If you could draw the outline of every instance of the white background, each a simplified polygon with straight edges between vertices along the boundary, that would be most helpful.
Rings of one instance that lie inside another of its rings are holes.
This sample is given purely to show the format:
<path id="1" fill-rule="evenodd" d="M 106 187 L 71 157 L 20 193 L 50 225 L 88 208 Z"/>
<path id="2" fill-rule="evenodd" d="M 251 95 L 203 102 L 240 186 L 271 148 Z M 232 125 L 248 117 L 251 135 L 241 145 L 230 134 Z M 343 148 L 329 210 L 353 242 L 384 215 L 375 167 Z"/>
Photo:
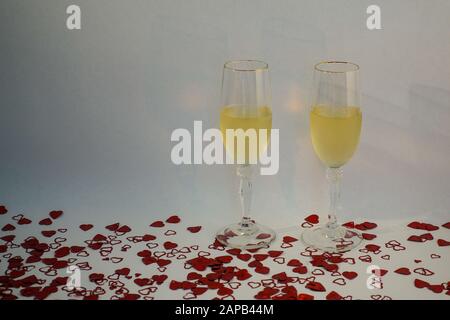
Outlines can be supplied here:
<path id="1" fill-rule="evenodd" d="M 296 225 L 310 212 L 325 213 L 327 199 L 324 169 L 313 153 L 309 135 L 308 116 L 313 64 L 328 59 L 348 60 L 360 64 L 363 90 L 363 128 L 359 150 L 344 170 L 342 219 L 397 219 L 417 217 L 448 219 L 450 210 L 450 2 L 445 0 L 413 1 L 299 1 L 117 1 L 31 1 L 2 0 L 0 6 L 0 203 L 29 216 L 43 217 L 51 209 L 63 209 L 69 222 L 121 221 L 133 224 L 146 224 L 173 213 L 208 226 L 211 235 L 217 227 L 239 219 L 236 178 L 231 166 L 174 166 L 170 160 L 170 134 L 174 128 L 192 128 L 194 120 L 203 120 L 205 128 L 218 126 L 222 64 L 229 59 L 260 59 L 269 62 L 273 93 L 273 126 L 280 129 L 280 170 L 276 176 L 259 176 L 254 183 L 254 215 L 257 220 L 277 228 Z M 82 31 L 66 30 L 66 6 L 74 3 L 80 5 L 82 12 Z M 376 3 L 381 7 L 382 30 L 369 31 L 366 27 L 366 6 Z"/>

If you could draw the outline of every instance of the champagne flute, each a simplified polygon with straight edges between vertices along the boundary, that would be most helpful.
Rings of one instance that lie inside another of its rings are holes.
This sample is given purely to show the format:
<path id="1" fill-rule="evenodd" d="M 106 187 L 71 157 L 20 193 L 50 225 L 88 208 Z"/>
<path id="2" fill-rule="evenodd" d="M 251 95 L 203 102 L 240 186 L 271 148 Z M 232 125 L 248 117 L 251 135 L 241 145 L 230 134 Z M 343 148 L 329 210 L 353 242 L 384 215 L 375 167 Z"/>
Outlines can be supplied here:
<path id="1" fill-rule="evenodd" d="M 262 61 L 250 60 L 237 60 L 224 63 L 222 85 L 222 101 L 220 115 L 220 126 L 227 156 L 238 162 L 236 171 L 240 181 L 239 192 L 242 216 L 240 222 L 225 227 L 218 231 L 216 239 L 225 246 L 244 249 L 253 249 L 265 247 L 275 238 L 275 232 L 269 228 L 258 224 L 250 217 L 252 190 L 252 176 L 255 170 L 257 159 L 267 148 L 272 125 L 271 94 L 268 64 Z M 244 145 L 237 142 L 237 137 L 227 138 L 226 129 L 243 130 L 254 129 L 256 133 L 256 140 L 245 139 Z M 259 134 L 261 129 L 266 129 L 267 135 L 262 131 L 263 140 Z"/>
<path id="2" fill-rule="evenodd" d="M 359 140 L 361 128 L 362 116 L 360 102 L 359 73 L 359 66 L 353 63 L 336 61 L 327 61 L 316 64 L 314 68 L 314 76 L 315 94 L 310 112 L 310 130 L 313 148 L 316 154 L 326 167 L 326 175 L 329 187 L 329 202 L 328 222 L 323 226 L 303 231 L 302 239 L 308 245 L 329 252 L 342 252 L 350 250 L 355 247 L 361 242 L 362 238 L 358 232 L 348 229 L 337 224 L 336 214 L 340 204 L 340 183 L 342 176 L 342 166 L 348 162 L 356 150 Z"/>

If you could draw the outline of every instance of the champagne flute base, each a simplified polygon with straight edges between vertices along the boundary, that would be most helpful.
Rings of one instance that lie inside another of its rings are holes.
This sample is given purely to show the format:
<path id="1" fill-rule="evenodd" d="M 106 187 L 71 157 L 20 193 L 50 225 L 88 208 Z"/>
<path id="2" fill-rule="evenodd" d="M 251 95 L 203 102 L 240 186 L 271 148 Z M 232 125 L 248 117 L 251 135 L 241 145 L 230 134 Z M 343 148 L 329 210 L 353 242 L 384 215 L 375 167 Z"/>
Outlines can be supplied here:
<path id="1" fill-rule="evenodd" d="M 302 241 L 308 246 L 325 252 L 334 253 L 340 253 L 352 250 L 360 244 L 363 238 L 360 233 L 341 226 L 332 229 L 322 226 L 312 229 L 305 230 L 302 234 Z"/>
<path id="2" fill-rule="evenodd" d="M 269 247 L 270 243 L 274 240 L 276 236 L 275 232 L 271 229 L 267 227 L 260 225 L 256 223 L 252 223 L 244 228 L 242 223 L 237 223 L 225 227 L 219 230 L 216 235 L 216 239 L 225 246 L 233 248 L 246 249 L 252 249 L 265 248 Z"/>

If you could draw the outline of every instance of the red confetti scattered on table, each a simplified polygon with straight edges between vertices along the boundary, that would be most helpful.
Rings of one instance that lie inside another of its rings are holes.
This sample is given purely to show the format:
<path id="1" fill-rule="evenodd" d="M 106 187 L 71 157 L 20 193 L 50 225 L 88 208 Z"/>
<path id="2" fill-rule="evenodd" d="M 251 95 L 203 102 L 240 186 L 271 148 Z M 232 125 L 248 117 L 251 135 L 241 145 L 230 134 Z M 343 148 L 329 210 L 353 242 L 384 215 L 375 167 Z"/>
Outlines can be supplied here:
<path id="1" fill-rule="evenodd" d="M 56 211 L 51 211 L 49 214 L 50 217 L 55 220 L 62 216 L 63 215 L 63 211 L 59 210 L 54 210 Z"/>
<path id="2" fill-rule="evenodd" d="M 3 205 L 1 205 L 0 208 L 0 215 L 3 215 L 7 213 L 8 212 L 7 208 Z"/>
<path id="3" fill-rule="evenodd" d="M 311 300 L 315 299 L 342 300 L 360 299 L 387 300 L 401 297 L 404 290 L 416 290 L 420 297 L 425 297 L 448 299 L 450 289 L 449 274 L 442 274 L 440 265 L 448 261 L 448 231 L 450 222 L 442 224 L 442 228 L 422 221 L 407 223 L 409 234 L 401 235 L 391 234 L 394 238 L 377 240 L 384 235 L 378 232 L 378 223 L 367 221 L 360 223 L 352 221 L 343 224 L 348 228 L 361 230 L 364 241 L 360 247 L 350 252 L 333 254 L 306 247 L 299 241 L 301 230 L 319 223 L 319 216 L 315 214 L 307 215 L 300 224 L 301 228 L 287 234 L 279 233 L 277 241 L 269 249 L 247 250 L 225 248 L 217 240 L 204 244 L 198 242 L 203 235 L 197 236 L 206 226 L 185 225 L 185 220 L 174 214 L 160 220 L 137 225 L 126 225 L 119 222 L 104 221 L 99 229 L 92 224 L 83 224 L 73 227 L 64 223 L 62 209 L 49 212 L 49 217 L 41 217 L 34 223 L 28 214 L 11 214 L 12 223 L 3 222 L 0 247 L 0 299 L 47 299 L 62 298 L 95 300 L 99 299 L 128 300 L 161 298 L 194 299 L 203 298 L 230 299 L 264 299 Z M 369 278 L 375 283 L 387 281 L 385 287 L 397 288 L 391 281 L 401 282 L 405 288 L 396 294 L 367 290 L 357 292 L 354 288 L 365 286 Z M 70 287 L 74 268 L 79 268 L 83 280 L 80 287 Z M 8 219 L 9 212 L 5 205 L 0 205 L 0 213 L 4 221 Z M 60 219 L 57 229 L 49 230 L 56 219 Z"/>
<path id="4" fill-rule="evenodd" d="M 156 221 L 151 224 L 149 225 L 152 227 L 154 227 L 159 228 L 164 227 L 164 222 L 160 221 Z"/>
<path id="5" fill-rule="evenodd" d="M 176 215 L 174 215 L 172 216 L 167 219 L 166 220 L 167 223 L 173 223 L 171 224 L 179 223 L 181 221 L 179 217 Z"/>
<path id="6" fill-rule="evenodd" d="M 306 221 L 312 224 L 316 224 L 319 223 L 319 216 L 315 214 L 313 214 L 308 216 L 305 218 L 305 222 Z"/>
<path id="7" fill-rule="evenodd" d="M 93 225 L 91 224 L 82 224 L 78 227 L 82 230 L 85 231 L 87 231 L 93 228 Z"/>
<path id="8" fill-rule="evenodd" d="M 192 233 L 196 233 L 200 231 L 201 230 L 201 226 L 194 226 L 192 227 L 186 227 L 188 228 L 186 229 Z"/>

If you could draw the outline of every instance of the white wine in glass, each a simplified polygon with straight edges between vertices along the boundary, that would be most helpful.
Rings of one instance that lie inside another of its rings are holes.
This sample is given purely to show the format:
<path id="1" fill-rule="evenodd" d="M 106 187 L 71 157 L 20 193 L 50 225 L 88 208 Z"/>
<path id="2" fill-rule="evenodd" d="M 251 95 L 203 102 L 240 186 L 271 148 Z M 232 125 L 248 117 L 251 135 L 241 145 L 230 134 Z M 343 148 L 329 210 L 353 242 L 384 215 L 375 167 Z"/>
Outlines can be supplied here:
<path id="1" fill-rule="evenodd" d="M 250 163 L 250 152 L 254 152 L 256 156 L 256 160 L 258 160 L 260 153 L 265 152 L 267 148 L 270 137 L 270 132 L 272 125 L 272 111 L 270 107 L 264 106 L 252 108 L 252 113 L 246 113 L 247 106 L 226 106 L 222 108 L 220 115 L 220 127 L 226 151 L 233 160 L 237 160 L 237 154 L 242 153 L 245 157 L 244 163 Z M 255 129 L 256 135 L 256 143 L 252 144 L 247 139 L 244 145 L 239 146 L 236 136 L 232 139 L 227 139 L 226 134 L 226 129 L 241 129 L 245 131 L 248 129 Z M 259 140 L 260 129 L 265 129 L 267 133 L 264 139 Z"/>
<path id="2" fill-rule="evenodd" d="M 330 201 L 328 216 L 328 221 L 324 226 L 304 231 L 302 235 L 303 241 L 309 246 L 329 252 L 342 252 L 350 250 L 358 245 L 362 239 L 361 235 L 357 232 L 338 225 L 336 216 L 340 198 L 340 181 L 342 177 L 342 167 L 350 160 L 358 146 L 362 121 L 362 115 L 360 102 L 359 73 L 359 66 L 354 63 L 335 61 L 317 63 L 314 70 L 315 90 L 314 100 L 310 112 L 310 130 L 312 143 L 315 153 L 326 167 L 326 175 L 329 187 Z"/>
<path id="3" fill-rule="evenodd" d="M 219 230 L 216 236 L 217 240 L 226 246 L 244 249 L 254 249 L 268 246 L 275 237 L 275 232 L 269 228 L 256 223 L 250 216 L 252 189 L 252 177 L 256 163 L 261 153 L 265 152 L 268 146 L 272 122 L 271 95 L 268 64 L 264 62 L 253 60 L 237 60 L 225 63 L 223 71 L 222 88 L 222 102 L 220 112 L 220 127 L 227 156 L 237 162 L 236 171 L 240 181 L 239 190 L 242 217 L 240 222 L 225 227 Z M 254 140 L 246 139 L 239 145 L 237 136 L 231 136 L 227 139 L 227 129 L 246 131 L 253 128 L 256 135 Z"/>

